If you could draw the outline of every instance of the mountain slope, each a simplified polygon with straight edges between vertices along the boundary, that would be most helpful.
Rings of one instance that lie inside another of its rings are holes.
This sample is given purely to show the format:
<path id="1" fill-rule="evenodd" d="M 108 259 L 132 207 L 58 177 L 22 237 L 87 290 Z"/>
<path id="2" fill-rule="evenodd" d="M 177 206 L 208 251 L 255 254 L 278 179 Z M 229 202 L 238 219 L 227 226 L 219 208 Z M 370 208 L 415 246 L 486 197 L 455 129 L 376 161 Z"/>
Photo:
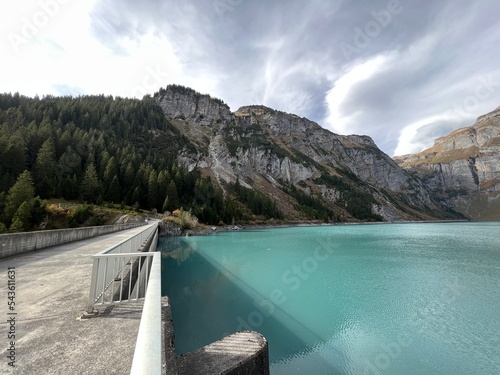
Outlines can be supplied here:
<path id="1" fill-rule="evenodd" d="M 434 146 L 417 154 L 394 158 L 399 162 L 401 167 L 415 174 L 430 188 L 433 194 L 447 200 L 455 209 L 472 218 L 485 220 L 500 219 L 500 107 L 489 113 L 479 117 L 473 126 L 456 130 L 448 135 L 437 139 Z"/>
<path id="2" fill-rule="evenodd" d="M 371 138 L 357 135 L 343 136 L 332 133 L 307 119 L 261 106 L 245 106 L 232 113 L 227 105 L 222 101 L 181 86 L 172 85 L 156 93 L 154 97 L 171 123 L 195 145 L 196 150 L 183 149 L 179 153 L 178 162 L 190 170 L 200 169 L 222 188 L 227 196 L 232 194 L 231 186 L 237 182 L 246 188 L 262 192 L 273 200 L 288 219 L 377 220 L 456 218 L 457 215 L 432 198 L 425 186 L 419 179 L 402 169 L 388 156 L 378 149 Z M 321 207 L 326 208 L 327 213 L 320 214 Z"/>

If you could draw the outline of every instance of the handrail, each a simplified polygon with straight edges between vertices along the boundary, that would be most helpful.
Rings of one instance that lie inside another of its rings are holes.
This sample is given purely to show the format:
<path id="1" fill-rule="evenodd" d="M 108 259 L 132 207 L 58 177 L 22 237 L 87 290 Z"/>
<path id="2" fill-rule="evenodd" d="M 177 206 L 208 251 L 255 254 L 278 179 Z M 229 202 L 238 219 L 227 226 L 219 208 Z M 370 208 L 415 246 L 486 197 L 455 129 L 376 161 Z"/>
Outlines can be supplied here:
<path id="1" fill-rule="evenodd" d="M 130 375 L 162 375 L 162 340 L 161 327 L 162 323 L 161 310 L 161 253 L 155 251 L 154 255 L 149 279 L 139 330 Z"/>
<path id="2" fill-rule="evenodd" d="M 139 252 L 141 246 L 147 246 L 152 235 L 153 237 L 151 245 L 155 252 L 158 233 L 157 229 L 158 223 L 149 226 L 144 230 L 98 253 L 93 256 L 93 265 L 87 313 L 92 314 L 96 305 L 111 305 L 133 300 L 139 300 L 144 298 L 148 284 L 149 275 L 152 263 L 153 252 Z"/>
<path id="3" fill-rule="evenodd" d="M 114 253 L 131 252 L 138 250 L 140 246 L 158 227 L 158 222 L 148 225 L 144 230 L 109 247 L 94 255 L 94 256 L 98 256 L 104 254 Z"/>

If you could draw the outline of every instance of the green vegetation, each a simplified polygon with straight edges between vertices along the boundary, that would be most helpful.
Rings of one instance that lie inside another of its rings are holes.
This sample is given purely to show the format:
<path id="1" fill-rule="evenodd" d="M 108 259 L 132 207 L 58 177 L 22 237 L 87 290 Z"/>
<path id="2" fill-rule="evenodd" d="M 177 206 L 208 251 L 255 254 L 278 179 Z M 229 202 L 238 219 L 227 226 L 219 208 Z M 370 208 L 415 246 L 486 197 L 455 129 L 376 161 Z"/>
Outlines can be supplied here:
<path id="1" fill-rule="evenodd" d="M 307 194 L 295 186 L 291 184 L 287 186 L 282 188 L 284 192 L 293 197 L 298 203 L 295 208 L 305 214 L 309 219 L 316 220 L 321 220 L 325 222 L 333 222 L 338 221 L 338 216 L 323 202 L 319 199 L 311 196 Z"/>
<path id="2" fill-rule="evenodd" d="M 0 94 L 0 206 L 2 210 L 0 231 L 10 230 L 33 229 L 38 223 L 26 224 L 27 206 L 18 212 L 24 201 L 32 209 L 35 196 L 45 199 L 54 198 L 98 204 L 108 203 L 145 209 L 161 210 L 166 199 L 170 203 L 167 207 L 171 210 L 192 204 L 194 184 L 199 176 L 196 172 L 189 173 L 175 163 L 178 150 L 189 146 L 189 141 L 167 121 L 160 107 L 152 100 L 143 100 L 116 98 L 109 96 L 54 97 L 30 98 L 14 94 Z M 12 228 L 15 215 L 16 225 Z M 77 219 L 72 225 L 80 224 Z"/>
<path id="3" fill-rule="evenodd" d="M 195 146 L 166 119 L 161 109 L 151 97 L 140 100 L 106 96 L 57 97 L 30 98 L 15 94 L 0 94 L 0 232 L 11 230 L 30 230 L 40 228 L 40 223 L 55 220 L 55 228 L 67 224 L 72 226 L 102 222 L 96 206 L 130 208 L 134 210 L 172 211 L 182 208 L 209 224 L 250 219 L 251 214 L 268 218 L 282 218 L 281 214 L 272 202 L 262 194 L 251 195 L 238 188 L 225 199 L 220 189 L 214 187 L 209 179 L 201 177 L 198 171 L 189 172 L 175 162 L 180 149 L 194 150 Z M 45 200 L 54 199 L 66 201 L 79 201 L 86 204 L 74 211 L 55 212 L 54 207 L 47 211 Z M 180 86 L 177 90 L 191 90 Z"/>
<path id="4" fill-rule="evenodd" d="M 272 200 L 259 191 L 243 187 L 237 179 L 236 184 L 229 184 L 230 191 L 235 194 L 237 200 L 246 206 L 254 215 L 261 216 L 268 219 L 274 218 L 277 219 L 283 219 L 283 215 L 277 207 L 276 202 Z"/>
<path id="5" fill-rule="evenodd" d="M 329 188 L 332 188 L 336 190 L 340 193 L 340 197 L 335 203 L 346 210 L 355 218 L 361 220 L 369 220 L 380 221 L 383 219 L 380 215 L 372 213 L 372 205 L 377 203 L 376 202 L 372 195 L 363 191 L 359 187 L 355 187 L 350 183 L 348 183 L 346 178 L 343 178 L 326 174 L 322 174 L 320 177 L 314 180 L 315 183 L 321 185 L 325 185 Z M 349 173 L 350 176 L 353 173 Z"/>

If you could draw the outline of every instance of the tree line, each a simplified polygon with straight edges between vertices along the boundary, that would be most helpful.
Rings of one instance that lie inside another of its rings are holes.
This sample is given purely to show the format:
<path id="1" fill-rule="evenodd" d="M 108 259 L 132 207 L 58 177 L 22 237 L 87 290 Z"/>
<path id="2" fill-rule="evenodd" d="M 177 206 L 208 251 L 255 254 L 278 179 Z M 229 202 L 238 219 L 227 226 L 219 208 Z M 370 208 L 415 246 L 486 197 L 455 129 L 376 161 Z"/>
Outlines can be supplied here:
<path id="1" fill-rule="evenodd" d="M 19 230 L 21 221 L 25 223 L 22 229 L 27 230 L 35 226 L 43 199 L 59 198 L 97 204 L 108 202 L 135 208 L 162 211 L 171 211 L 183 207 L 199 217 L 202 222 L 214 224 L 243 218 L 249 209 L 231 197 L 224 198 L 221 190 L 213 185 L 210 178 L 203 178 L 198 171 L 188 171 L 176 162 L 179 149 L 195 147 L 167 119 L 153 98 L 131 99 L 100 95 L 96 96 L 60 97 L 47 96 L 31 98 L 16 94 L 0 94 L 0 210 L 0 230 Z"/>

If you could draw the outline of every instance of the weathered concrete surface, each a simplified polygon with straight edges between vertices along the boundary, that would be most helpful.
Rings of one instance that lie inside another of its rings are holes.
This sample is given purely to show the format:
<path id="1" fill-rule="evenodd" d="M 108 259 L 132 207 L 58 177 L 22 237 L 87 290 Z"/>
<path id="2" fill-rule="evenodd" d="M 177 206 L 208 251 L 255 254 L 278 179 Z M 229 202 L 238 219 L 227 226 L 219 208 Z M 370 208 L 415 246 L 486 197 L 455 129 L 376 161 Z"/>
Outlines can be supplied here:
<path id="1" fill-rule="evenodd" d="M 0 290 L 4 299 L 0 304 L 0 344 L 2 348 L 0 363 L 0 374 L 128 374 L 130 370 L 142 311 L 142 303 L 124 304 L 108 309 L 96 318 L 79 320 L 86 307 L 89 293 L 92 263 L 90 256 L 144 229 L 140 227 L 132 229 L 46 249 L 0 260 Z M 8 324 L 7 323 L 7 267 L 15 267 L 16 275 L 16 331 L 15 335 L 16 359 L 16 368 L 8 367 L 6 356 Z"/>
<path id="2" fill-rule="evenodd" d="M 210 374 L 233 375 L 269 375 L 268 342 L 263 336 L 256 332 L 250 331 L 241 331 L 233 334 L 202 348 L 178 357 L 178 362 L 177 366 L 179 375 L 206 375 Z"/>
<path id="3" fill-rule="evenodd" d="M 162 350 L 164 354 L 163 361 L 163 374 L 173 375 L 177 374 L 177 357 L 175 351 L 175 337 L 173 325 L 173 320 L 171 310 L 170 302 L 168 297 L 162 297 Z"/>
<path id="4" fill-rule="evenodd" d="M 124 224 L 100 226 L 55 230 L 40 231 L 20 233 L 6 234 L 0 235 L 0 258 L 7 257 L 24 253 L 49 247 L 93 237 L 128 229 L 143 225 L 143 223 L 131 223 Z"/>

